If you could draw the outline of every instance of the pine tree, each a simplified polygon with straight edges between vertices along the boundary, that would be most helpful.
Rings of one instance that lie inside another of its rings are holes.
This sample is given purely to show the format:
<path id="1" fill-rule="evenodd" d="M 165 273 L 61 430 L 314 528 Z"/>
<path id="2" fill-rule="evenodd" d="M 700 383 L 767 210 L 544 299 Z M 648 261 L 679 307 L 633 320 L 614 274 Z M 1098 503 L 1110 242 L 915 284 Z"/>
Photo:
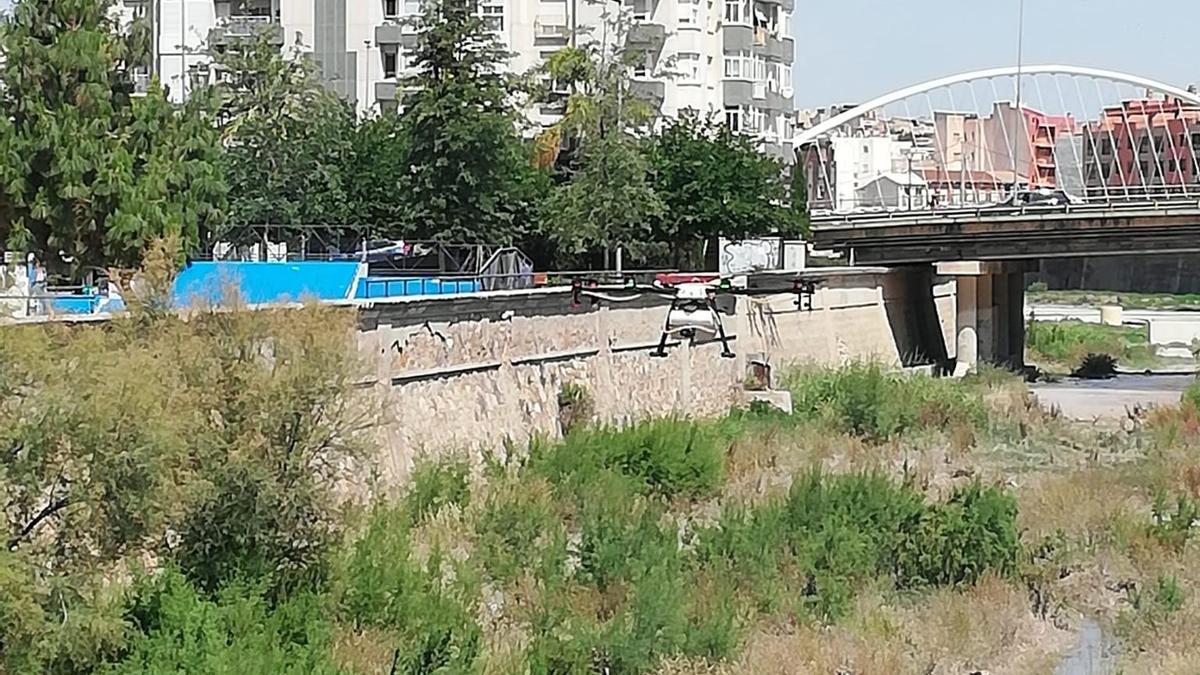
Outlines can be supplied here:
<path id="1" fill-rule="evenodd" d="M 403 127 L 407 143 L 408 173 L 404 182 L 407 216 L 405 235 L 449 241 L 504 243 L 519 237 L 527 224 L 539 181 L 528 154 L 517 133 L 517 113 L 509 97 L 509 81 L 501 72 L 508 57 L 478 12 L 478 0 L 440 0 L 426 4 L 420 23 L 415 59 L 416 76 L 406 83 L 410 93 L 404 98 Z"/>
<path id="2" fill-rule="evenodd" d="M 0 27 L 0 48 L 6 56 L 0 75 L 0 207 L 0 236 L 10 249 L 34 252 L 50 269 L 77 278 L 91 266 L 136 266 L 148 241 L 164 235 L 176 235 L 187 246 L 196 246 L 200 230 L 220 220 L 225 188 L 216 163 L 219 147 L 213 125 L 202 114 L 202 101 L 180 109 L 168 103 L 156 83 L 144 98 L 134 97 L 133 68 L 145 60 L 146 30 L 122 30 L 111 11 L 111 0 L 20 0 Z"/>

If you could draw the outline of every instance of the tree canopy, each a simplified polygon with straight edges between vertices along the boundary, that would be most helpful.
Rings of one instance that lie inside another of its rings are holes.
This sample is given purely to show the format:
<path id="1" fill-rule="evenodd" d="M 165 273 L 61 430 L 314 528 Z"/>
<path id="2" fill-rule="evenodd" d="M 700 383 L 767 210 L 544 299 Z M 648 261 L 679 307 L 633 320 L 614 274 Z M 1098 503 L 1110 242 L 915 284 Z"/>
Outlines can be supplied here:
<path id="1" fill-rule="evenodd" d="M 211 226 L 223 218 L 226 192 L 217 161 L 221 146 L 201 99 L 180 107 L 169 104 L 156 82 L 142 98 L 134 94 L 133 67 L 144 61 L 146 42 L 144 27 L 128 31 L 117 24 L 110 11 L 111 0 L 25 1 L 18 3 L 0 26 L 0 49 L 6 56 L 0 75 L 0 232 L 9 249 L 33 252 L 52 269 L 78 278 L 88 267 L 136 265 L 147 242 L 162 235 L 177 235 L 187 246 L 195 246 L 200 229 Z"/>
<path id="2" fill-rule="evenodd" d="M 407 219 L 405 234 L 448 241 L 509 243 L 528 228 L 540 181 L 532 167 L 531 155 L 517 133 L 517 112 L 509 96 L 510 82 L 499 67 L 508 57 L 479 14 L 475 0 L 444 0 L 426 4 L 418 26 L 417 44 L 413 57 L 416 75 L 406 83 L 410 92 L 405 96 L 402 128 L 405 136 L 408 171 L 404 181 Z"/>
<path id="3" fill-rule="evenodd" d="M 693 113 L 686 113 L 676 119 L 667 121 L 664 129 L 654 139 L 650 153 L 654 188 L 663 199 L 665 208 L 657 219 L 656 232 L 660 238 L 674 243 L 673 252 L 676 264 L 687 261 L 687 255 L 697 253 L 697 244 L 723 236 L 734 240 L 773 234 L 792 234 L 798 230 L 796 219 L 788 204 L 788 188 L 781 163 L 761 152 L 749 137 L 733 132 L 726 125 L 701 119 Z"/>

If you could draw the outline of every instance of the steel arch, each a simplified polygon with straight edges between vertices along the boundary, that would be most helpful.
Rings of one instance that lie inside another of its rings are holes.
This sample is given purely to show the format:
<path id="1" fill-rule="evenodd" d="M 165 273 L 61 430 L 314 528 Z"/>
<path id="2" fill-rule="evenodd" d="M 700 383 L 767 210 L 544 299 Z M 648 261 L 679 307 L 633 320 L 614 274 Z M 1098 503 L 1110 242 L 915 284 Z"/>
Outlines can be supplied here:
<path id="1" fill-rule="evenodd" d="M 1056 74 L 1089 77 L 1121 82 L 1161 92 L 1190 103 L 1200 106 L 1200 96 L 1174 86 L 1139 76 L 1102 69 L 1065 65 L 1036 65 L 1032 66 L 995 68 L 973 71 L 936 79 L 909 87 L 878 97 L 831 118 L 795 136 L 794 143 L 797 147 L 814 141 L 829 132 L 870 112 L 919 94 L 970 81 L 1022 75 Z"/>

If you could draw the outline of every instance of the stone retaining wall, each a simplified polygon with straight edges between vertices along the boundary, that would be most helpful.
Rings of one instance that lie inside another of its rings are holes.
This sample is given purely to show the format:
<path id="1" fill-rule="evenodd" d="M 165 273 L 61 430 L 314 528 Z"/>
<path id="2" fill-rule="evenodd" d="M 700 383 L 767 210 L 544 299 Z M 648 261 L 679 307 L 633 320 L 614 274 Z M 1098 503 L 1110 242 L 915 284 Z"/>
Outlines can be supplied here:
<path id="1" fill-rule="evenodd" d="M 559 394 L 567 383 L 582 385 L 589 393 L 597 420 L 618 424 L 645 417 L 670 414 L 718 415 L 742 401 L 748 355 L 765 355 L 775 367 L 799 362 L 834 364 L 871 359 L 896 366 L 902 363 L 901 345 L 912 345 L 918 333 L 909 284 L 899 283 L 897 275 L 881 270 L 831 275 L 815 293 L 812 311 L 799 310 L 791 293 L 739 298 L 724 324 L 732 337 L 736 359 L 721 358 L 719 344 L 671 346 L 668 358 L 651 358 L 666 314 L 667 300 L 655 297 L 624 303 L 572 304 L 569 292 L 559 290 L 368 304 L 360 306 L 359 348 L 374 366 L 373 390 L 383 397 L 387 416 L 382 433 L 381 477 L 387 484 L 405 479 L 418 452 L 523 446 L 535 435 L 559 435 Z M 953 284 L 935 286 L 934 302 L 944 336 L 954 336 Z"/>

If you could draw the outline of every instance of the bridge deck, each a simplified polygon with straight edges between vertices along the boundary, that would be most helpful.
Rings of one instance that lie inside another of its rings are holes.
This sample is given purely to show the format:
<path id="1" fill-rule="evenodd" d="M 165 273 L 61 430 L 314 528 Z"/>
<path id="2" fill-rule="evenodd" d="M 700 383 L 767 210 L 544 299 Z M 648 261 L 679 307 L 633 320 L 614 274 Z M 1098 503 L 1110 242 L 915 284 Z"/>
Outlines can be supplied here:
<path id="1" fill-rule="evenodd" d="M 849 252 L 852 264 L 883 265 L 961 260 L 1005 260 L 1104 255 L 1200 252 L 1200 201 L 1093 206 L 1074 206 L 1063 209 L 996 209 L 898 214 L 894 217 L 864 216 L 816 219 L 813 224 L 813 240 L 816 248 Z"/>

